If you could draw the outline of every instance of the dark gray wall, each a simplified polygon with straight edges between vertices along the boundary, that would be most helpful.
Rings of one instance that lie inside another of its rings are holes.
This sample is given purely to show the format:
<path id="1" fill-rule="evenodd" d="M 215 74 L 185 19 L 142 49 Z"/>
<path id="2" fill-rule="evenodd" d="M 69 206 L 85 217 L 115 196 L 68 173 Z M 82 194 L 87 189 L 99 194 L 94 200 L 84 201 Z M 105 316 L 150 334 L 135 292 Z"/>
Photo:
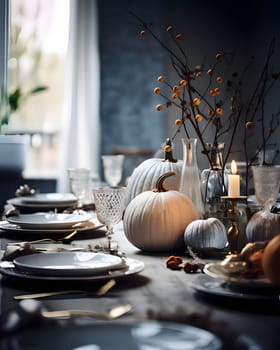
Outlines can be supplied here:
<path id="1" fill-rule="evenodd" d="M 101 102 L 102 148 L 102 153 L 109 153 L 114 145 L 131 145 L 152 147 L 158 149 L 166 137 L 174 133 L 174 119 L 178 117 L 172 108 L 168 109 L 168 115 L 155 111 L 154 106 L 161 101 L 158 97 L 153 94 L 153 88 L 157 85 L 156 79 L 159 74 L 168 74 L 170 80 L 175 79 L 174 74 L 168 61 L 168 56 L 152 38 L 141 39 L 137 34 L 140 28 L 135 20 L 129 15 L 129 11 L 134 11 L 146 21 L 152 23 L 154 29 L 164 41 L 168 39 L 165 30 L 167 25 L 172 24 L 181 32 L 185 33 L 185 42 L 192 65 L 209 62 L 219 50 L 235 52 L 234 65 L 229 70 L 242 70 L 252 55 L 256 57 L 255 67 L 249 78 L 245 83 L 245 92 L 253 88 L 264 60 L 270 40 L 275 35 L 277 39 L 276 45 L 278 52 L 274 62 L 275 66 L 280 67 L 279 47 L 280 33 L 280 5 L 278 0 L 237 0 L 233 2 L 219 0 L 215 1 L 202 0 L 198 2 L 194 0 L 176 1 L 99 0 L 100 20 L 100 41 L 102 72 Z M 280 88 L 277 88 L 266 107 L 267 118 L 280 106 L 279 99 Z M 242 153 L 239 148 L 242 141 L 242 132 L 240 128 L 233 151 L 235 159 L 242 160 Z M 175 153 L 180 159 L 182 156 L 180 139 L 182 135 L 176 138 Z M 202 169 L 208 166 L 205 158 L 198 153 L 200 166 Z M 272 143 L 278 143 L 279 135 L 279 129 L 271 139 Z M 255 145 L 252 139 L 251 149 L 253 153 Z"/>

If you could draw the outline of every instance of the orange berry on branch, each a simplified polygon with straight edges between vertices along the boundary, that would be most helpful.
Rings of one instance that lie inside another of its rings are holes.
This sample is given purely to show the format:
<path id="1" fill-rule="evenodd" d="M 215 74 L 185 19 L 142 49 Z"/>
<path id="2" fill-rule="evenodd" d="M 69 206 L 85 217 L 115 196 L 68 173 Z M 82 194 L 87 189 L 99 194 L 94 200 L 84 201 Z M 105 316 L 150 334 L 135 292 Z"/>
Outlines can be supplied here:
<path id="1" fill-rule="evenodd" d="M 176 119 L 175 122 L 176 127 L 177 126 L 181 126 L 183 124 L 181 119 Z"/>
<path id="2" fill-rule="evenodd" d="M 184 79 L 182 79 L 179 84 L 179 85 L 184 86 L 185 86 L 189 83 Z"/>
<path id="3" fill-rule="evenodd" d="M 194 98 L 193 100 L 193 104 L 197 106 L 198 106 L 201 102 L 200 98 Z"/>
<path id="4" fill-rule="evenodd" d="M 164 76 L 159 76 L 157 79 L 158 82 L 164 82 L 165 79 Z"/>
<path id="5" fill-rule="evenodd" d="M 176 37 L 177 40 L 184 40 L 184 35 L 182 34 L 177 34 Z"/>
<path id="6" fill-rule="evenodd" d="M 201 122 L 203 119 L 202 115 L 198 114 L 195 116 L 195 118 L 197 122 Z"/>
<path id="7" fill-rule="evenodd" d="M 254 125 L 254 123 L 252 121 L 248 121 L 248 123 L 247 121 L 245 125 L 246 129 L 250 130 L 253 129 Z"/>
<path id="8" fill-rule="evenodd" d="M 157 106 L 156 104 L 156 108 L 159 112 L 160 111 L 163 109 L 163 105 L 162 104 L 158 104 Z"/>

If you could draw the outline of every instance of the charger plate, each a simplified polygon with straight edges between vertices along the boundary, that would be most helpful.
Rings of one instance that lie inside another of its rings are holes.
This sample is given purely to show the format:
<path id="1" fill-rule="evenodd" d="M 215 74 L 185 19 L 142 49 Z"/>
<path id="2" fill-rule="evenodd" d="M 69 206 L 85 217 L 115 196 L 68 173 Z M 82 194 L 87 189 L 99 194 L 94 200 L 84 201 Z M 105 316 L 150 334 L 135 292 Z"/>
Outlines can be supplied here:
<path id="1" fill-rule="evenodd" d="M 204 266 L 204 273 L 209 276 L 213 278 L 225 281 L 233 288 L 262 290 L 280 291 L 280 285 L 276 285 L 271 283 L 268 279 L 260 277 L 261 278 L 245 278 L 238 274 L 234 275 L 235 274 L 229 274 L 225 273 L 225 272 L 221 266 L 220 261 L 215 263 L 209 263 Z"/>
<path id="2" fill-rule="evenodd" d="M 197 292 L 204 295 L 204 296 L 213 297 L 217 298 L 218 302 L 221 298 L 230 299 L 235 299 L 239 301 L 254 302 L 272 302 L 280 306 L 280 300 L 278 294 L 264 294 L 253 292 L 248 293 L 244 293 L 244 291 L 236 289 L 232 289 L 228 283 L 222 280 L 214 279 L 212 277 L 205 275 L 198 275 L 192 282 L 191 287 Z"/>
<path id="3" fill-rule="evenodd" d="M 57 228 L 55 229 L 43 228 L 37 229 L 23 228 L 15 224 L 12 224 L 6 221 L 2 221 L 1 223 L 0 221 L 0 229 L 4 231 L 21 235 L 47 235 L 52 234 L 50 235 L 70 233 L 69 232 L 69 228 Z M 73 227 L 71 228 L 76 230 L 80 233 L 81 232 L 89 232 L 100 229 L 100 228 L 104 227 L 104 224 L 100 224 L 99 221 L 91 219 L 90 221 L 87 221 L 79 223 Z"/>
<path id="4" fill-rule="evenodd" d="M 135 259 L 127 258 L 126 261 L 126 267 L 124 268 L 106 271 L 98 274 L 87 276 L 47 276 L 38 274 L 34 274 L 23 271 L 16 268 L 10 263 L 7 264 L 7 267 L 2 267 L 5 265 L 1 263 L 0 273 L 8 277 L 17 278 L 35 281 L 49 281 L 60 282 L 87 281 L 100 281 L 107 280 L 113 278 L 117 279 L 126 277 L 134 275 L 139 273 L 144 270 L 144 262 Z"/>

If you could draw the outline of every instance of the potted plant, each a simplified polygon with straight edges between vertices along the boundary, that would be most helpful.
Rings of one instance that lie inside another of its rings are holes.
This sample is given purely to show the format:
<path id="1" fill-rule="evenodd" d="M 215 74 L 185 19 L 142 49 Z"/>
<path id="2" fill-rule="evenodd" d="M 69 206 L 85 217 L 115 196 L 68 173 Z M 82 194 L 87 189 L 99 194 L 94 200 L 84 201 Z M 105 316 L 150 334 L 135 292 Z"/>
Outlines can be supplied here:
<path id="1" fill-rule="evenodd" d="M 4 88 L 1 88 L 0 95 L 0 167 L 1 171 L 13 172 L 17 172 L 21 173 L 23 171 L 25 164 L 25 156 L 27 144 L 27 139 L 22 135 L 5 135 L 4 130 L 4 126 L 8 124 L 11 116 L 14 112 L 18 111 L 26 99 L 35 94 L 45 91 L 48 88 L 45 86 L 37 86 L 24 94 L 19 86 L 14 90 L 9 93 L 6 92 Z"/>

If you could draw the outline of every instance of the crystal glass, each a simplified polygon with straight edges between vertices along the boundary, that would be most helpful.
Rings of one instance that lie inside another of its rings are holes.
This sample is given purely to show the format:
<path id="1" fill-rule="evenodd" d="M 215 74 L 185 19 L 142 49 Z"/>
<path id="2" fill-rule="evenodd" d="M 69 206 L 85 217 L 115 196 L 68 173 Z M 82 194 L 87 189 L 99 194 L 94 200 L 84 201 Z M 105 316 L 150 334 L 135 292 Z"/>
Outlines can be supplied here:
<path id="1" fill-rule="evenodd" d="M 120 182 L 122 178 L 123 163 L 124 159 L 124 155 L 108 155 L 104 156 L 105 155 L 101 156 L 103 162 L 103 166 L 105 181 L 111 186 L 117 186 Z"/>
<path id="2" fill-rule="evenodd" d="M 256 200 L 266 211 L 270 211 L 271 207 L 277 200 L 279 191 L 280 181 L 280 166 L 276 165 L 266 165 L 262 166 L 252 166 L 253 178 Z"/>
<path id="3" fill-rule="evenodd" d="M 70 190 L 77 198 L 78 200 L 78 204 L 81 208 L 84 205 L 89 204 L 93 202 L 93 198 L 91 190 L 91 187 L 90 170 L 85 168 L 69 168 L 68 171 L 68 175 Z"/>
<path id="4" fill-rule="evenodd" d="M 97 217 L 100 222 L 106 225 L 107 230 L 106 234 L 108 242 L 108 247 L 109 251 L 113 250 L 112 243 L 113 225 L 119 223 L 122 218 L 125 206 L 124 202 L 125 196 L 125 192 L 126 188 L 118 186 L 114 187 L 107 186 L 93 189 L 94 203 Z"/>

